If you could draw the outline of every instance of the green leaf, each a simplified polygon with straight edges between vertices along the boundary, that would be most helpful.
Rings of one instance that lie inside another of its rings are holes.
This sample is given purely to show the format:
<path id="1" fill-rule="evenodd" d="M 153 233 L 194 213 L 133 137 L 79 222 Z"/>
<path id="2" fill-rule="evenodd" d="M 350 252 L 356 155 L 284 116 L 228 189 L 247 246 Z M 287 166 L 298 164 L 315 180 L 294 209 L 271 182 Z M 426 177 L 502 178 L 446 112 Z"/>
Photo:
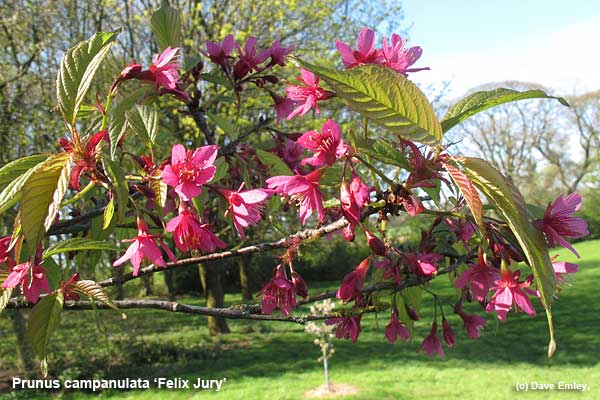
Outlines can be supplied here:
<path id="1" fill-rule="evenodd" d="M 201 75 L 200 73 L 200 78 L 208 82 L 224 86 L 230 89 L 231 85 L 232 84 L 228 81 L 226 77 L 221 74 L 215 73 L 202 73 Z"/>
<path id="2" fill-rule="evenodd" d="M 118 310 L 118 307 L 112 301 L 108 295 L 104 290 L 97 282 L 90 280 L 83 280 L 73 283 L 73 290 L 94 300 L 105 304 L 113 309 Z"/>
<path id="3" fill-rule="evenodd" d="M 169 47 L 178 47 L 181 43 L 182 39 L 181 35 L 182 25 L 181 16 L 178 10 L 163 2 L 163 5 L 151 16 L 151 26 L 150 28 L 160 49 L 163 50 Z"/>
<path id="4" fill-rule="evenodd" d="M 42 297 L 38 303 L 32 309 L 27 330 L 27 334 L 33 346 L 35 352 L 42 360 L 42 373 L 45 378 L 47 375 L 47 351 L 49 340 L 52 334 L 56 329 L 60 322 L 60 318 L 64 303 L 64 294 L 59 291 L 47 296 Z"/>
<path id="5" fill-rule="evenodd" d="M 414 332 L 414 321 L 410 318 L 406 309 L 406 305 L 410 305 L 414 310 L 418 312 L 420 308 L 422 300 L 423 290 L 420 286 L 414 286 L 403 289 L 400 294 L 395 297 L 396 302 L 396 306 L 398 310 L 398 316 L 400 320 L 406 324 L 412 337 Z"/>
<path id="6" fill-rule="evenodd" d="M 256 154 L 262 163 L 268 166 L 271 176 L 294 175 L 294 174 L 281 158 L 274 154 L 260 149 L 256 149 Z"/>
<path id="7" fill-rule="evenodd" d="M 38 154 L 34 155 L 25 157 L 12 161 L 0 168 L 0 186 L 3 186 L 12 182 L 17 178 L 25 173 L 32 168 L 41 163 L 48 158 L 48 154 Z"/>
<path id="8" fill-rule="evenodd" d="M 125 173 L 119 164 L 105 157 L 103 161 L 105 169 L 114 189 L 113 193 L 116 198 L 118 220 L 121 221 L 124 219 L 126 209 L 128 202 L 129 190 L 127 181 L 125 177 Z"/>
<path id="9" fill-rule="evenodd" d="M 40 265 L 46 269 L 46 276 L 48 280 L 49 286 L 52 291 L 58 289 L 62 280 L 63 276 L 63 272 L 61 266 L 51 257 L 44 259 Z"/>
<path id="10" fill-rule="evenodd" d="M 108 229 L 111 224 L 114 215 L 115 207 L 114 202 L 114 198 L 111 197 L 105 209 L 104 208 L 103 219 L 102 230 L 104 230 Z"/>
<path id="11" fill-rule="evenodd" d="M 387 164 L 398 166 L 405 169 L 410 169 L 409 162 L 404 153 L 397 148 L 382 140 L 373 141 L 371 148 L 360 148 L 361 151 L 373 157 L 374 158 Z"/>
<path id="12" fill-rule="evenodd" d="M 44 251 L 42 257 L 44 259 L 51 256 L 65 252 L 87 250 L 101 250 L 120 251 L 120 248 L 106 242 L 93 240 L 85 238 L 70 238 L 57 243 L 51 246 Z"/>
<path id="13" fill-rule="evenodd" d="M 226 177 L 228 173 L 229 164 L 226 162 L 224 158 L 218 158 L 215 162 L 216 170 L 215 174 L 213 178 L 209 183 L 213 184 L 218 182 L 222 179 Z"/>
<path id="14" fill-rule="evenodd" d="M 0 214 L 5 212 L 18 202 L 21 196 L 23 187 L 31 175 L 35 172 L 36 166 L 14 180 L 7 185 L 0 194 Z"/>
<path id="15" fill-rule="evenodd" d="M 327 168 L 326 168 L 324 172 L 319 181 L 319 184 L 323 186 L 337 186 L 341 183 L 342 179 L 343 171 L 343 167 L 339 163 Z M 347 179 L 350 172 L 350 168 L 348 168 L 346 172 L 347 172 Z"/>
<path id="16" fill-rule="evenodd" d="M 535 228 L 528 217 L 526 204 L 520 193 L 509 180 L 483 159 L 462 157 L 455 159 L 473 183 L 487 198 L 504 218 L 525 254 L 529 265 L 534 273 L 534 279 L 547 315 L 550 332 L 550 339 L 549 350 L 556 347 L 554 336 L 551 311 L 551 305 L 556 285 L 555 273 L 550 259 L 546 242 L 541 232 Z"/>
<path id="17" fill-rule="evenodd" d="M 137 103 L 139 103 L 147 98 L 149 94 L 153 92 L 153 88 L 147 85 L 145 85 L 137 89 L 126 95 L 120 94 L 118 102 L 114 102 L 109 111 L 109 119 L 108 128 L 111 145 L 110 156 L 113 161 L 116 157 L 116 152 L 118 147 L 118 143 L 125 132 L 127 125 L 126 112 L 132 108 Z"/>
<path id="18" fill-rule="evenodd" d="M 499 88 L 494 90 L 476 92 L 469 95 L 451 107 L 443 118 L 441 123 L 443 132 L 446 132 L 459 123 L 468 118 L 480 112 L 498 105 L 521 100 L 540 98 L 554 99 L 566 106 L 570 106 L 564 98 L 547 95 L 544 91 L 540 90 L 519 91 L 505 88 Z"/>
<path id="19" fill-rule="evenodd" d="M 34 171 L 23 186 L 21 197 L 21 223 L 23 233 L 30 251 L 34 250 L 54 221 L 68 187 L 71 169 L 71 159 L 69 153 L 60 153 L 50 157 Z"/>
<path id="20" fill-rule="evenodd" d="M 152 146 L 155 142 L 159 126 L 158 115 L 157 111 L 148 106 L 143 106 L 137 105 L 126 112 L 126 118 L 127 122 L 136 135 L 140 136 L 145 142 Z"/>
<path id="21" fill-rule="evenodd" d="M 299 61 L 300 65 L 321 77 L 350 108 L 367 118 L 371 121 L 404 138 L 428 144 L 437 144 L 442 141 L 443 135 L 440 124 L 427 98 L 416 85 L 392 69 L 372 64 L 346 70 L 340 71 Z"/>
<path id="22" fill-rule="evenodd" d="M 75 127 L 78 112 L 84 100 L 96 72 L 105 56 L 107 55 L 116 37 L 120 30 L 112 32 L 101 32 L 97 33 L 88 40 L 84 41 L 67 51 L 60 65 L 56 82 L 58 106 L 65 120 L 70 126 Z"/>

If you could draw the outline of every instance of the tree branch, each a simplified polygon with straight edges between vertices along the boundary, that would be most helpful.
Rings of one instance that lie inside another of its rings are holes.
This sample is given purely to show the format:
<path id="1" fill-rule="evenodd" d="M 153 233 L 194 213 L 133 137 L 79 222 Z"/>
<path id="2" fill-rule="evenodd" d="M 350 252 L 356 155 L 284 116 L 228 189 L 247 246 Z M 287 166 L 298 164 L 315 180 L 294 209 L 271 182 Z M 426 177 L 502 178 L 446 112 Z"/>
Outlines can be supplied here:
<path id="1" fill-rule="evenodd" d="M 260 243 L 235 250 L 226 251 L 182 259 L 175 262 L 168 262 L 165 268 L 155 266 L 151 266 L 140 269 L 137 277 L 130 273 L 114 277 L 98 282 L 98 284 L 104 287 L 126 282 L 139 277 L 157 272 L 163 271 L 168 268 L 172 269 L 195 264 L 210 262 L 243 255 L 261 252 L 288 247 L 293 239 L 306 240 L 321 237 L 345 227 L 349 222 L 343 217 L 336 221 L 317 229 L 307 229 L 278 240 L 273 242 Z"/>

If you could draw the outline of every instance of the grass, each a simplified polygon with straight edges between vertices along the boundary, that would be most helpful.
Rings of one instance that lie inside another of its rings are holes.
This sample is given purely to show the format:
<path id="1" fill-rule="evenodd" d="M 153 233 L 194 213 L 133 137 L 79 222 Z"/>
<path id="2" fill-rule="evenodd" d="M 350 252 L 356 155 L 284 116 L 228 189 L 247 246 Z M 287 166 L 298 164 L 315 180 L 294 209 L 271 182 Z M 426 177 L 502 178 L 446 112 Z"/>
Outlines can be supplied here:
<path id="1" fill-rule="evenodd" d="M 573 286 L 565 288 L 554 307 L 558 344 L 557 354 L 549 361 L 546 356 L 547 334 L 545 317 L 539 305 L 537 318 L 511 313 L 506 324 L 491 319 L 480 340 L 468 340 L 456 319 L 450 319 L 458 338 L 456 346 L 446 351 L 446 359 L 430 358 L 416 351 L 424 334 L 429 330 L 432 312 L 431 301 L 425 297 L 422 310 L 423 322 L 416 325 L 417 339 L 413 342 L 390 345 L 382 339 L 388 315 L 371 315 L 363 317 L 363 331 L 356 345 L 345 341 L 335 341 L 336 353 L 330 363 L 332 381 L 357 386 L 361 391 L 348 399 L 402 399 L 425 398 L 503 399 L 521 395 L 528 399 L 600 399 L 600 293 L 596 285 L 600 278 L 600 241 L 580 242 L 576 247 L 581 254 L 580 269 Z M 204 318 L 156 311 L 131 311 L 124 322 L 116 312 L 103 311 L 101 316 L 109 336 L 111 358 L 107 357 L 105 345 L 91 312 L 65 313 L 59 331 L 50 345 L 50 377 L 63 379 L 121 377 L 180 377 L 188 379 L 228 379 L 220 392 L 163 390 L 91 393 L 79 392 L 54 393 L 53 396 L 69 399 L 86 399 L 97 396 L 109 399 L 198 399 L 211 398 L 234 399 L 300 399 L 305 391 L 323 383 L 322 368 L 317 361 L 320 352 L 300 326 L 283 323 L 274 324 L 239 321 L 229 322 L 234 333 L 216 338 L 208 336 Z M 557 383 L 561 381 L 587 383 L 588 392 L 515 392 L 515 384 L 523 382 Z M 0 319 L 0 370 L 15 370 L 15 337 L 6 317 Z M 4 398 L 48 398 L 48 394 L 20 391 L 6 394 Z M 313 286 L 315 294 L 336 284 L 332 283 Z M 227 303 L 241 302 L 237 295 L 227 295 Z M 561 260 L 574 261 L 574 257 L 563 251 Z M 201 303 L 196 299 L 185 299 L 186 302 Z M 441 290 L 442 294 L 452 295 L 449 290 Z"/>

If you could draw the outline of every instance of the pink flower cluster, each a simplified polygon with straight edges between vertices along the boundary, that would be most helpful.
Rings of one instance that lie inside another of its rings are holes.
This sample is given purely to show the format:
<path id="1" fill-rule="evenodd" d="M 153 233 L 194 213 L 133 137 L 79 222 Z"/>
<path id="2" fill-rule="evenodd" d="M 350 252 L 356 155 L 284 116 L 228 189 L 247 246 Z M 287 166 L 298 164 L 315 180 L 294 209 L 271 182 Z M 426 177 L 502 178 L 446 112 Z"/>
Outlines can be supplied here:
<path id="1" fill-rule="evenodd" d="M 410 72 L 416 72 L 429 69 L 428 67 L 422 68 L 410 68 L 422 55 L 422 47 L 416 46 L 406 49 L 405 46 L 408 40 L 403 40 L 399 34 L 392 34 L 390 40 L 383 38 L 383 45 L 380 49 L 375 48 L 375 31 L 365 27 L 359 33 L 356 44 L 356 49 L 341 41 L 336 41 L 336 46 L 342 58 L 342 62 L 346 68 L 353 68 L 361 65 L 370 64 L 376 64 L 388 67 L 405 76 Z"/>

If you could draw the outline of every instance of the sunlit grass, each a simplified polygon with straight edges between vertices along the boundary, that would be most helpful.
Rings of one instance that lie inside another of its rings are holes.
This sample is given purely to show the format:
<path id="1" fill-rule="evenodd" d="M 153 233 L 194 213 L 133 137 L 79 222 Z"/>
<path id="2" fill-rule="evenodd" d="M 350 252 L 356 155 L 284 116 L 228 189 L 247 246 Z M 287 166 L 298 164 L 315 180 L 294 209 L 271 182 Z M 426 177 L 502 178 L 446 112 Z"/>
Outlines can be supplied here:
<path id="1" fill-rule="evenodd" d="M 558 351 L 551 361 L 545 356 L 548 337 L 545 317 L 539 304 L 536 319 L 520 314 L 509 314 L 508 322 L 500 324 L 491 318 L 480 340 L 468 340 L 453 315 L 451 321 L 458 336 L 456 347 L 446 350 L 446 359 L 430 358 L 416 351 L 431 322 L 432 308 L 430 299 L 425 297 L 422 311 L 423 321 L 415 326 L 418 340 L 390 345 L 382 338 L 388 315 L 368 315 L 363 318 L 363 331 L 356 345 L 345 341 L 336 341 L 336 353 L 330 363 L 332 381 L 354 385 L 360 389 L 360 394 L 347 398 L 358 399 L 464 398 L 471 399 L 503 399 L 518 396 L 551 399 L 600 399 L 600 291 L 596 288 L 600 277 L 600 241 L 589 241 L 575 246 L 581 254 L 580 270 L 572 287 L 566 287 L 554 307 L 558 344 Z M 109 335 L 111 354 L 110 362 L 91 313 L 65 313 L 59 332 L 52 342 L 50 360 L 52 376 L 66 378 L 140 377 L 152 378 L 156 376 L 213 379 L 228 378 L 220 393 L 160 390 L 102 393 L 104 398 L 167 399 L 217 397 L 227 399 L 301 399 L 304 392 L 323 383 L 322 369 L 317 360 L 320 352 L 300 326 L 286 323 L 273 324 L 231 321 L 233 334 L 215 338 L 208 336 L 204 318 L 156 311 L 130 311 L 125 322 L 114 312 L 101 312 Z M 587 383 L 590 388 L 587 393 L 543 392 L 516 393 L 515 383 L 533 381 L 545 383 L 570 382 Z M 14 366 L 15 337 L 7 321 L 5 317 L 0 322 L 0 358 L 2 369 Z M 68 398 L 89 398 L 92 394 L 68 392 L 62 395 Z M 21 392 L 5 395 L 11 397 L 32 398 L 34 394 Z M 227 295 L 227 302 L 234 303 L 242 301 L 237 295 Z M 568 252 L 560 251 L 563 260 L 576 261 Z M 333 286 L 324 284 L 312 289 L 316 293 Z M 441 293 L 451 297 L 451 291 L 442 289 Z M 196 299 L 184 299 L 188 302 L 202 303 Z"/>

